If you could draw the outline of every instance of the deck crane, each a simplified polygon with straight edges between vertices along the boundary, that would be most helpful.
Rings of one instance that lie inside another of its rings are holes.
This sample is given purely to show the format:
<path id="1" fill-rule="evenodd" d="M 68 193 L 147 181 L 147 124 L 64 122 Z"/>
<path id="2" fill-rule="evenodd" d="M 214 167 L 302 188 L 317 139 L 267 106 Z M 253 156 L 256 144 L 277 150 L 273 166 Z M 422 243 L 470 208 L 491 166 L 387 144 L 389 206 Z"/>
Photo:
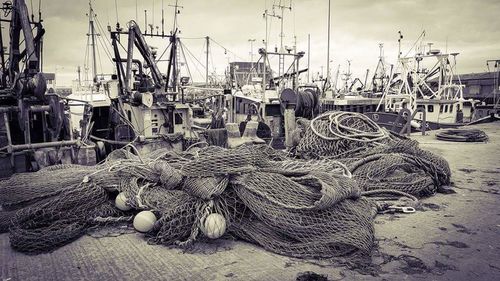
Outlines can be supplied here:
<path id="1" fill-rule="evenodd" d="M 168 34 L 143 34 L 138 24 L 134 21 L 129 21 L 127 29 L 119 28 L 110 32 L 113 51 L 113 58 L 116 68 L 116 77 L 104 85 L 105 90 L 111 99 L 111 103 L 109 135 L 104 139 L 90 136 L 95 140 L 107 143 L 106 150 L 113 149 L 132 142 L 139 150 L 143 149 L 150 150 L 163 147 L 172 147 L 172 142 L 179 143 L 190 138 L 197 139 L 198 137 L 192 129 L 198 125 L 202 127 L 211 120 L 195 117 L 197 111 L 202 110 L 198 106 L 184 102 L 183 91 L 179 91 L 179 84 L 186 84 L 187 77 L 178 78 L 177 59 L 177 48 L 178 40 L 176 30 Z M 145 36 L 169 38 L 170 56 L 167 60 L 169 64 L 165 75 L 160 71 L 154 53 L 145 40 Z M 122 46 L 122 38 L 126 38 L 126 48 Z M 135 49 L 139 51 L 140 56 L 136 57 L 134 53 Z"/>
<path id="2" fill-rule="evenodd" d="M 30 17 L 28 9 L 24 0 L 5 1 L 0 8 L 6 18 L 0 18 L 0 24 L 5 22 L 9 24 L 9 43 L 3 42 L 2 29 L 0 25 L 0 172 L 0 177 L 7 176 L 11 173 L 37 169 L 42 161 L 37 160 L 37 151 L 44 149 L 57 149 L 58 153 L 67 148 L 71 151 L 71 160 L 75 159 L 73 147 L 78 142 L 72 138 L 65 112 L 65 103 L 54 93 L 46 93 L 47 87 L 45 76 L 41 71 L 42 67 L 42 49 L 44 30 L 41 17 L 35 20 L 34 14 Z M 3 50 L 8 48 L 8 54 Z M 56 158 L 56 162 L 61 160 Z"/>

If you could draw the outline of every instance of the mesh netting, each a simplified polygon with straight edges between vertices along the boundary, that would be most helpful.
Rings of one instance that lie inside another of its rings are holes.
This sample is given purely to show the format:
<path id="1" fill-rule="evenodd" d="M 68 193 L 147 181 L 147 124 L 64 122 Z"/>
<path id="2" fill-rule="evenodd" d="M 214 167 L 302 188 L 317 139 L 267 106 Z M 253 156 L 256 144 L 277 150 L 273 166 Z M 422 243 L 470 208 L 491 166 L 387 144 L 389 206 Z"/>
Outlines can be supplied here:
<path id="1" fill-rule="evenodd" d="M 302 120 L 305 130 L 300 138 L 296 147 L 296 153 L 302 158 L 317 158 L 321 156 L 338 157 L 346 157 L 351 153 L 359 151 L 373 146 L 374 142 L 384 142 L 390 137 L 388 133 L 367 117 L 361 114 L 348 112 L 327 112 L 317 117 L 310 122 Z"/>
<path id="2" fill-rule="evenodd" d="M 160 150 L 146 156 L 138 156 L 124 149 L 115 151 L 101 164 L 91 167 L 72 165 L 62 165 L 46 168 L 36 173 L 16 175 L 0 183 L 0 203 L 6 211 L 0 211 L 0 231 L 9 229 L 12 248 L 29 253 L 37 253 L 50 251 L 78 238 L 89 230 L 115 223 L 129 221 L 132 215 L 142 210 L 151 210 L 158 219 L 146 236 L 151 243 L 188 247 L 199 239 L 207 239 L 203 233 L 204 220 L 212 213 L 219 213 L 226 219 L 227 234 L 260 245 L 266 249 L 284 255 L 307 258 L 314 257 L 325 258 L 350 254 L 369 255 L 374 242 L 373 219 L 379 205 L 368 195 L 389 190 L 420 196 L 430 195 L 440 186 L 449 183 L 451 174 L 448 164 L 443 158 L 418 148 L 417 142 L 393 136 L 356 114 L 333 114 L 322 116 L 305 125 L 293 159 L 289 154 L 264 146 L 244 146 L 234 149 L 210 146 L 202 148 L 193 147 L 189 151 L 179 152 Z M 120 211 L 113 205 L 117 193 L 123 193 L 130 211 Z"/>

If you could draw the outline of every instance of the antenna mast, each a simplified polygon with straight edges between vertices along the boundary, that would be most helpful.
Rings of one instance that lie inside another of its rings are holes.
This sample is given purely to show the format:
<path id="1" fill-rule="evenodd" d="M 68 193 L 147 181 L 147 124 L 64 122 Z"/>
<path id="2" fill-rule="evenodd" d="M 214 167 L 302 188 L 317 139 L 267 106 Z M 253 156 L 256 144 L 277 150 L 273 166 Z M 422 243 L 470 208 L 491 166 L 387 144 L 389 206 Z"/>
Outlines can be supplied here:
<path id="1" fill-rule="evenodd" d="M 284 10 L 287 9 L 291 11 L 291 0 L 290 0 L 289 5 L 285 6 L 286 5 L 282 5 L 282 1 L 280 0 L 279 5 L 274 5 L 273 3 L 273 14 L 274 14 L 274 8 L 278 8 L 281 9 L 281 15 L 279 16 L 273 15 L 279 19 L 280 19 L 280 48 L 279 52 L 282 53 L 284 52 L 283 46 L 284 30 L 283 32 L 284 18 Z M 278 76 L 280 76 L 284 74 L 284 55 L 280 54 L 279 57 L 279 65 Z"/>
<path id="2" fill-rule="evenodd" d="M 177 28 L 177 15 L 180 14 L 180 10 L 177 8 L 184 8 L 183 6 L 179 6 L 178 4 L 178 0 L 176 0 L 175 3 L 175 5 L 169 5 L 170 7 L 174 7 L 174 21 L 173 32 L 175 32 Z"/>
<path id="3" fill-rule="evenodd" d="M 95 36 L 96 36 L 100 35 L 95 33 L 94 20 L 95 15 L 91 4 L 91 1 L 89 1 L 89 12 L 88 17 L 89 15 L 90 34 L 86 35 L 91 37 L 92 53 L 92 78 L 95 83 L 97 80 L 96 51 Z"/>
<path id="4" fill-rule="evenodd" d="M 330 20 L 330 15 L 331 1 L 329 0 L 328 5 L 328 33 L 327 38 L 328 36 L 327 43 L 327 74 L 326 83 L 329 83 L 330 81 L 330 27 L 331 25 Z"/>

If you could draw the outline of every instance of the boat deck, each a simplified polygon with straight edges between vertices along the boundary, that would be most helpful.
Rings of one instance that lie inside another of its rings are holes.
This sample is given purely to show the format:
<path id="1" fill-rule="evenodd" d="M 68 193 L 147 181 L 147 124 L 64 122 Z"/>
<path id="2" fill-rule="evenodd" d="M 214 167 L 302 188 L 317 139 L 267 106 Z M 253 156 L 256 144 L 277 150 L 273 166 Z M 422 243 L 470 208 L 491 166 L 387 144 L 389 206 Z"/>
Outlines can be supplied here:
<path id="1" fill-rule="evenodd" d="M 0 234 L 0 252 L 1 280 L 212 280 L 295 280 L 299 272 L 310 271 L 328 275 L 329 280 L 500 280 L 500 167 L 498 158 L 500 154 L 500 122 L 473 126 L 485 131 L 491 139 L 488 143 L 452 143 L 435 140 L 433 131 L 425 137 L 415 133 L 412 137 L 421 142 L 421 147 L 442 155 L 449 161 L 452 171 L 454 194 L 441 194 L 422 200 L 421 205 L 414 214 L 393 214 L 379 215 L 376 219 L 376 238 L 378 246 L 373 254 L 373 267 L 351 269 L 336 262 L 322 260 L 304 260 L 277 255 L 250 244 L 238 241 L 220 240 L 207 244 L 197 245 L 197 253 L 184 253 L 180 250 L 149 244 L 140 234 L 130 233 L 115 237 L 97 238 L 86 236 L 49 254 L 30 256 L 15 252 L 10 248 L 8 234 Z"/>

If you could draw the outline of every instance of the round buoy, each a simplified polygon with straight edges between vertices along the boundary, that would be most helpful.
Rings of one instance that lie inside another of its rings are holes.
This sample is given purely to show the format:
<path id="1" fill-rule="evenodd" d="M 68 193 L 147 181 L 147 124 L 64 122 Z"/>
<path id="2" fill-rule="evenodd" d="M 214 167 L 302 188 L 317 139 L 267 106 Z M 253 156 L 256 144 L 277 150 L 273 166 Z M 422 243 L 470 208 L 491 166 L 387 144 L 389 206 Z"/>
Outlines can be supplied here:
<path id="1" fill-rule="evenodd" d="M 131 208 L 127 203 L 128 200 L 125 194 L 125 193 L 121 192 L 123 193 L 119 193 L 115 200 L 115 206 L 119 209 L 123 211 L 127 211 L 131 209 Z"/>
<path id="2" fill-rule="evenodd" d="M 153 212 L 149 211 L 141 211 L 135 216 L 133 221 L 133 225 L 136 230 L 140 232 L 148 232 L 153 229 L 155 222 L 156 224 L 157 219 Z"/>
<path id="3" fill-rule="evenodd" d="M 225 233 L 226 227 L 226 222 L 225 218 L 221 215 L 216 213 L 211 213 L 213 214 L 208 215 L 204 222 L 203 223 L 202 232 L 208 237 L 212 239 L 216 239 L 220 237 Z"/>

